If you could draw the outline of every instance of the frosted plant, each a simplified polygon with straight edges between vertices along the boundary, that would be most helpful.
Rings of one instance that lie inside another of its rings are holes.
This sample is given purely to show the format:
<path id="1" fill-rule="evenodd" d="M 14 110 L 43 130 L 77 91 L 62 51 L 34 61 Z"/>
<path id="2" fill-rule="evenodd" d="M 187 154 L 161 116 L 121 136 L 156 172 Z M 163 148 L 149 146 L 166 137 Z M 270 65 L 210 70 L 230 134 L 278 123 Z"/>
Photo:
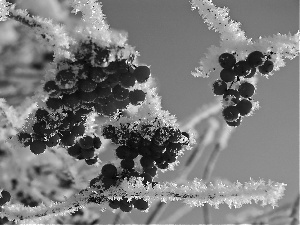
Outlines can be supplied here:
<path id="1" fill-rule="evenodd" d="M 217 102 L 203 108 L 185 124 L 179 124 L 175 116 L 162 109 L 161 98 L 157 93 L 156 84 L 150 66 L 138 63 L 139 52 L 127 43 L 127 35 L 109 28 L 99 3 L 94 0 L 72 0 L 68 1 L 74 13 L 82 12 L 81 23 L 71 31 L 62 25 L 55 24 L 52 20 L 31 15 L 2 0 L 0 4 L 0 21 L 13 19 L 29 27 L 43 45 L 47 45 L 53 52 L 54 57 L 35 95 L 18 108 L 10 107 L 3 98 L 0 102 L 0 107 L 4 113 L 0 118 L 8 125 L 0 137 L 13 156 L 31 150 L 31 155 L 17 158 L 3 164 L 10 177 L 17 177 L 23 190 L 27 190 L 27 194 L 40 197 L 41 203 L 19 195 L 20 201 L 4 187 L 0 199 L 1 209 L 0 216 L 18 223 L 57 222 L 56 217 L 81 212 L 89 223 L 96 223 L 97 217 L 91 208 L 95 206 L 103 212 L 107 209 L 127 213 L 134 209 L 146 212 L 155 204 L 157 209 L 148 223 L 155 221 L 158 213 L 163 210 L 159 202 L 181 201 L 190 207 L 203 207 L 206 211 L 208 205 L 218 208 L 221 203 L 238 208 L 245 204 L 261 202 L 262 206 L 269 205 L 275 207 L 284 194 L 286 184 L 270 181 L 254 180 L 244 183 L 221 180 L 211 181 L 211 175 L 219 153 L 226 148 L 228 140 L 235 127 L 239 125 L 244 116 L 252 115 L 259 106 L 251 97 L 255 93 L 258 73 L 267 77 L 284 65 L 284 58 L 294 59 L 299 53 L 299 32 L 294 35 L 276 35 L 254 41 L 247 39 L 239 24 L 230 20 L 227 9 L 218 8 L 210 1 L 191 0 L 192 10 L 197 8 L 210 29 L 220 32 L 220 47 L 213 46 L 209 48 L 205 58 L 201 59 L 199 68 L 192 75 L 206 77 L 212 72 L 220 72 L 221 79 L 214 83 L 213 89 L 214 95 L 223 95 L 222 104 Z M 195 125 L 221 111 L 225 120 L 214 150 L 207 163 L 203 177 L 188 181 L 187 176 L 191 171 L 206 146 L 211 143 L 219 126 L 217 121 L 210 119 L 208 131 L 201 135 L 196 131 Z M 158 170 L 165 172 L 177 169 L 180 157 L 188 151 L 192 151 L 191 157 L 181 169 L 182 175 L 172 182 L 155 182 Z M 54 185 L 41 180 L 32 189 L 28 184 L 30 177 L 39 174 L 45 174 L 46 164 L 50 169 L 59 185 Z M 115 160 L 105 163 L 101 162 L 101 153 L 109 148 L 108 141 L 114 144 Z M 44 162 L 36 168 L 31 165 L 35 155 L 45 156 Z M 54 192 L 62 193 L 55 201 L 51 200 Z M 90 173 L 89 185 L 81 181 Z M 206 223 L 210 221 L 208 212 L 204 218 Z M 63 187 L 70 191 L 66 196 Z M 75 222 L 71 217 L 66 223 Z M 17 175 L 16 169 L 23 173 Z M 167 221 L 176 221 L 174 217 Z"/>

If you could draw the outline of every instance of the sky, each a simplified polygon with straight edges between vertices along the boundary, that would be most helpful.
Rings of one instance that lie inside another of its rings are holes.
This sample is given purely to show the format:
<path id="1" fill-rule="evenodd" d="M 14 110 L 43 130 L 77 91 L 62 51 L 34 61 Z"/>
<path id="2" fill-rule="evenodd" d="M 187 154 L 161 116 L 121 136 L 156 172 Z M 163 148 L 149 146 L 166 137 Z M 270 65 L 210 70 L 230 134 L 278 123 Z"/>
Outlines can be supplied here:
<path id="1" fill-rule="evenodd" d="M 195 67 L 199 66 L 199 60 L 207 52 L 207 48 L 212 45 L 219 46 L 219 34 L 209 30 L 196 10 L 191 11 L 189 1 L 185 0 L 102 0 L 103 11 L 106 15 L 107 21 L 112 28 L 127 31 L 129 39 L 128 43 L 136 48 L 140 53 L 139 61 L 151 66 L 152 76 L 156 78 L 159 89 L 158 93 L 162 98 L 162 106 L 181 121 L 192 115 L 195 110 L 204 105 L 213 102 L 215 98 L 211 91 L 210 85 L 220 75 L 212 73 L 209 78 L 195 78 L 191 74 Z M 299 191 L 299 57 L 292 60 L 286 60 L 286 65 L 268 79 L 260 76 L 254 99 L 260 102 L 261 108 L 252 116 L 244 119 L 241 126 L 237 128 L 229 141 L 228 147 L 221 153 L 212 176 L 227 179 L 233 182 L 239 181 L 243 183 L 249 181 L 252 177 L 255 181 L 261 178 L 287 184 L 285 196 L 279 201 L 279 205 L 292 201 Z M 255 40 L 260 36 L 264 37 L 279 33 L 286 34 L 290 32 L 294 34 L 299 28 L 299 1 L 295 0 L 250 0 L 213 0 L 214 4 L 221 7 L 225 6 L 230 9 L 229 15 L 232 19 L 242 23 L 241 27 L 246 33 L 247 37 Z M 248 206 L 244 206 L 240 209 L 229 209 L 228 205 L 222 204 L 218 210 L 211 208 L 212 224 L 223 224 L 228 223 L 226 215 L 239 213 L 248 207 L 262 208 L 259 203 Z M 195 208 L 186 216 L 176 222 L 183 224 L 203 223 L 202 208 Z M 195 169 L 191 174 L 190 179 L 201 176 L 203 172 L 203 165 L 212 150 L 212 146 L 209 146 Z M 134 212 L 130 214 L 136 223 L 144 223 L 149 214 Z M 108 211 L 103 214 L 102 223 L 112 223 L 115 215 Z M 173 202 L 162 216 L 164 218 L 183 203 Z M 159 179 L 170 180 L 176 176 L 176 171 L 158 175 Z M 221 114 L 216 117 L 221 120 Z"/>

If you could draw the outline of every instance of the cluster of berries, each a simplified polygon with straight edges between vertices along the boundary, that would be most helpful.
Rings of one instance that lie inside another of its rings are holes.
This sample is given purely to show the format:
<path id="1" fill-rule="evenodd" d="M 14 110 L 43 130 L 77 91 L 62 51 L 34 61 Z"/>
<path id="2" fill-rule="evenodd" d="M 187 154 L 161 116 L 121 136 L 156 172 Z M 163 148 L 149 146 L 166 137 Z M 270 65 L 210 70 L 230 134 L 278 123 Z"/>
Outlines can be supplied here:
<path id="1" fill-rule="evenodd" d="M 90 185 L 93 188 L 97 182 L 101 181 L 103 190 L 116 185 L 125 178 L 139 177 L 143 178 L 143 184 L 146 185 L 149 183 L 153 186 L 157 183 L 152 180 L 156 175 L 158 169 L 167 169 L 170 164 L 175 162 L 179 153 L 183 146 L 189 144 L 189 134 L 185 132 L 181 132 L 178 128 L 174 128 L 170 126 L 164 126 L 157 128 L 150 124 L 142 124 L 138 130 L 137 126 L 130 127 L 131 124 L 121 124 L 119 128 L 109 125 L 104 126 L 102 132 L 103 137 L 110 140 L 116 144 L 119 145 L 116 150 L 116 155 L 121 161 L 121 172 L 118 173 L 117 168 L 112 164 L 107 164 L 103 166 L 101 175 L 91 180 Z M 131 211 L 133 207 L 144 212 L 148 207 L 148 202 L 143 199 L 132 199 L 129 203 L 127 198 L 123 198 L 122 200 L 110 200 L 109 206 L 114 209 L 120 208 L 122 211 L 127 212 Z M 134 167 L 141 165 L 142 171 L 138 172 Z M 140 156 L 138 160 L 135 159 Z"/>
<path id="2" fill-rule="evenodd" d="M 228 53 L 222 53 L 219 57 L 219 65 L 223 68 L 220 74 L 220 79 L 217 79 L 213 84 L 213 93 L 216 95 L 223 95 L 223 99 L 224 107 L 222 114 L 227 124 L 235 127 L 240 125 L 243 116 L 249 115 L 253 109 L 252 98 L 250 98 L 254 95 L 256 88 L 248 79 L 253 77 L 256 74 L 257 68 L 261 74 L 266 74 L 270 73 L 273 69 L 274 65 L 272 61 L 268 59 L 268 57 L 259 51 L 253 51 L 248 55 L 246 59 L 237 62 L 234 54 Z M 232 88 L 234 83 L 238 84 L 236 89 Z"/>
<path id="3" fill-rule="evenodd" d="M 116 52 L 125 50 L 121 48 L 117 50 L 97 47 L 94 43 L 88 43 L 81 43 L 75 56 L 75 62 L 68 60 L 63 60 L 57 63 L 58 71 L 54 80 L 50 80 L 45 83 L 43 87 L 44 91 L 48 93 L 49 97 L 46 102 L 46 106 L 38 109 L 35 114 L 35 122 L 32 126 L 33 133 L 23 132 L 19 132 L 18 137 L 19 141 L 26 147 L 30 145 L 31 151 L 35 154 L 40 154 L 44 152 L 47 147 L 53 147 L 57 145 L 69 146 L 68 151 L 69 154 L 79 159 L 85 159 L 88 164 L 92 164 L 96 162 L 96 158 L 92 158 L 95 148 L 99 148 L 101 144 L 99 137 L 92 138 L 88 136 L 81 138 L 77 144 L 76 139 L 85 134 L 85 128 L 84 124 L 89 113 L 94 112 L 103 116 L 112 116 L 116 113 L 125 109 L 129 104 L 136 105 L 143 103 L 147 94 L 141 90 L 131 88 L 137 83 L 143 83 L 147 81 L 150 76 L 150 69 L 146 66 L 139 66 L 137 67 L 130 63 L 130 57 L 123 59 L 118 58 L 108 64 L 108 59 L 111 52 Z M 86 146 L 82 144 L 82 139 L 90 143 Z"/>
<path id="4" fill-rule="evenodd" d="M 0 199 L 0 206 L 2 206 L 6 203 L 10 201 L 11 197 L 10 193 L 8 191 L 4 190 L 3 189 L 1 193 L 0 196 L 1 194 Z"/>

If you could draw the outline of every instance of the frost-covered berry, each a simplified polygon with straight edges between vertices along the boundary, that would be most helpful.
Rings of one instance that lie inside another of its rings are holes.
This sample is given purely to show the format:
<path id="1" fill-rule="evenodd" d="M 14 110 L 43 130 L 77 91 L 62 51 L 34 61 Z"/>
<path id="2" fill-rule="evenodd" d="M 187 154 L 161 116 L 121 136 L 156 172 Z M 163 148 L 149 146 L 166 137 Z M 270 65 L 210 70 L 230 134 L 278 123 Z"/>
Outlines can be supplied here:
<path id="1" fill-rule="evenodd" d="M 89 149 L 93 147 L 93 137 L 89 136 L 83 136 L 85 137 L 80 138 L 78 142 L 79 144 L 82 149 Z"/>
<path id="2" fill-rule="evenodd" d="M 45 121 L 49 119 L 49 114 L 47 110 L 42 108 L 40 108 L 35 112 L 35 116 L 39 122 L 40 121 L 45 120 Z"/>
<path id="3" fill-rule="evenodd" d="M 102 167 L 101 172 L 104 177 L 109 177 L 111 178 L 116 176 L 117 174 L 117 168 L 112 164 L 106 164 Z"/>
<path id="4" fill-rule="evenodd" d="M 102 136 L 107 139 L 111 139 L 115 137 L 117 132 L 116 133 L 116 128 L 114 126 L 110 125 L 107 125 L 103 127 L 102 132 Z"/>
<path id="5" fill-rule="evenodd" d="M 258 51 L 254 51 L 252 52 L 248 55 L 247 60 L 248 64 L 252 67 L 256 67 L 262 65 L 263 63 L 264 58 L 264 54 L 262 52 Z"/>
<path id="6" fill-rule="evenodd" d="M 37 155 L 45 152 L 47 146 L 46 146 L 45 142 L 37 140 L 35 140 L 30 144 L 30 148 L 31 152 Z"/>
<path id="7" fill-rule="evenodd" d="M 47 142 L 46 140 L 46 145 L 49 147 L 54 147 L 59 144 L 60 138 L 58 134 L 55 134 L 51 136 L 48 140 Z"/>
<path id="8" fill-rule="evenodd" d="M 120 85 L 119 84 L 117 85 L 114 87 L 113 86 L 112 93 L 113 95 L 116 100 L 123 100 L 127 98 L 129 94 L 129 90 L 125 88 L 124 88 Z"/>
<path id="9" fill-rule="evenodd" d="M 101 142 L 100 138 L 95 136 L 93 140 L 93 147 L 97 149 L 101 147 L 102 142 Z"/>
<path id="10" fill-rule="evenodd" d="M 237 62 L 234 66 L 234 71 L 237 76 L 246 76 L 250 73 L 251 69 L 251 68 L 247 61 L 242 60 L 242 61 Z"/>
<path id="11" fill-rule="evenodd" d="M 128 200 L 127 198 L 123 198 L 120 202 L 120 210 L 124 212 L 129 212 L 131 211 L 133 207 L 132 208 L 132 204 L 127 201 Z"/>
<path id="12" fill-rule="evenodd" d="M 67 149 L 68 154 L 74 157 L 78 157 L 81 153 L 81 148 L 77 142 L 76 144 L 75 144 Z"/>
<path id="13" fill-rule="evenodd" d="M 132 105 L 137 105 L 141 103 L 145 100 L 146 95 L 144 91 L 140 90 L 136 90 L 138 89 L 131 91 L 129 93 L 129 100 Z"/>
<path id="14" fill-rule="evenodd" d="M 149 67 L 147 66 L 139 66 L 134 70 L 133 74 L 135 78 L 138 81 L 136 82 L 142 83 L 146 82 L 150 76 L 150 74 L 151 72 Z"/>
<path id="15" fill-rule="evenodd" d="M 236 73 L 231 69 L 223 69 L 220 73 L 220 78 L 225 82 L 230 82 L 234 81 L 236 77 Z"/>
<path id="16" fill-rule="evenodd" d="M 134 207 L 139 210 L 143 211 L 148 209 L 149 205 L 148 206 L 148 202 L 143 199 L 137 199 L 134 203 Z"/>
<path id="17" fill-rule="evenodd" d="M 255 74 L 257 69 L 255 67 L 253 68 L 252 68 L 249 74 L 243 77 L 246 78 L 252 78 Z"/>
<path id="18" fill-rule="evenodd" d="M 236 106 L 229 106 L 225 108 L 224 108 L 222 112 L 222 114 L 225 120 L 228 121 L 233 121 L 237 119 L 239 115 L 239 112 Z"/>
<path id="19" fill-rule="evenodd" d="M 223 95 L 227 89 L 227 85 L 225 81 L 219 79 L 215 81 L 214 82 L 212 85 L 212 89 L 214 94 L 217 95 Z"/>
<path id="20" fill-rule="evenodd" d="M 251 97 L 254 94 L 255 90 L 255 86 L 252 84 L 248 82 L 245 82 L 241 83 L 241 84 L 238 89 L 238 91 L 242 97 L 247 98 Z"/>
<path id="21" fill-rule="evenodd" d="M 32 138 L 30 134 L 25 132 L 21 132 L 17 134 L 18 139 L 20 143 L 21 143 L 26 147 L 30 145 L 32 141 Z"/>
<path id="22" fill-rule="evenodd" d="M 89 73 L 89 78 L 93 81 L 97 83 L 99 83 L 103 81 L 107 78 L 107 74 L 105 73 L 104 72 L 102 68 L 100 67 L 92 67 Z"/>
<path id="23" fill-rule="evenodd" d="M 134 86 L 136 79 L 134 75 L 129 72 L 121 74 L 119 78 L 120 82 L 120 83 L 123 87 L 128 88 Z"/>
<path id="24" fill-rule="evenodd" d="M 76 76 L 72 71 L 68 70 L 62 70 L 58 72 L 56 76 L 56 80 L 57 80 L 59 84 L 65 88 L 68 88 L 73 87 L 76 81 Z"/>
<path id="25" fill-rule="evenodd" d="M 259 72 L 262 74 L 267 74 L 271 72 L 272 72 L 272 71 L 274 67 L 274 63 L 272 61 L 268 60 L 266 60 L 263 65 L 259 66 L 258 69 L 259 67 Z"/>
<path id="26" fill-rule="evenodd" d="M 237 104 L 239 102 L 240 94 L 237 90 L 233 89 L 228 89 L 223 96 L 224 101 L 225 101 L 231 104 L 234 103 L 232 104 Z"/>
<path id="27" fill-rule="evenodd" d="M 56 111 L 62 108 L 63 104 L 62 100 L 59 98 L 48 98 L 48 101 L 47 99 L 46 104 L 47 108 L 53 111 Z"/>
<path id="28" fill-rule="evenodd" d="M 93 81 L 89 79 L 81 79 L 77 82 L 79 89 L 80 90 L 84 92 L 91 92 L 95 90 L 97 86 L 97 85 L 98 84 Z"/>
<path id="29" fill-rule="evenodd" d="M 0 206 L 1 206 L 10 201 L 11 197 L 10 193 L 8 191 L 4 190 L 2 190 L 0 200 Z"/>
<path id="30" fill-rule="evenodd" d="M 230 69 L 235 65 L 236 61 L 235 56 L 233 54 L 227 53 L 222 53 L 219 57 L 219 62 L 220 66 L 226 69 Z"/>
<path id="31" fill-rule="evenodd" d="M 251 101 L 250 101 L 246 99 L 242 99 L 236 106 L 239 111 L 240 115 L 243 116 L 244 116 L 250 113 L 252 108 L 252 104 Z"/>
<path id="32" fill-rule="evenodd" d="M 181 138 L 181 134 L 182 136 L 180 129 L 176 128 L 170 128 L 170 132 L 169 130 L 170 135 L 168 141 L 171 142 L 178 142 Z"/>
<path id="33" fill-rule="evenodd" d="M 44 90 L 46 93 L 47 91 L 49 95 L 52 96 L 56 96 L 60 93 L 60 89 L 59 87 L 54 80 L 49 80 L 51 81 L 47 81 L 44 85 Z"/>
<path id="34" fill-rule="evenodd" d="M 232 127 L 236 127 L 240 125 L 241 123 L 241 117 L 240 117 L 234 121 L 226 121 L 227 124 Z"/>
<path id="35" fill-rule="evenodd" d="M 144 169 L 153 167 L 154 166 L 154 162 L 153 159 L 152 159 L 148 157 L 143 156 L 140 160 L 140 163 L 141 165 Z"/>

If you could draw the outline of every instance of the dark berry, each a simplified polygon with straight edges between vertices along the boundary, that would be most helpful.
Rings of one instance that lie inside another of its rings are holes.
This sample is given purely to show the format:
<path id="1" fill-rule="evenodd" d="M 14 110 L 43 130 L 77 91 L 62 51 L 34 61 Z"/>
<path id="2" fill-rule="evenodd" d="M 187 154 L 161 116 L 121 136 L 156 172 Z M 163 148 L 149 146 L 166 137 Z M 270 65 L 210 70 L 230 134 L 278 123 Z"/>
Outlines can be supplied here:
<path id="1" fill-rule="evenodd" d="M 101 146 L 102 142 L 101 142 L 100 138 L 95 136 L 93 140 L 93 147 L 97 149 L 99 149 Z"/>
<path id="2" fill-rule="evenodd" d="M 235 72 L 231 69 L 223 69 L 220 73 L 220 78 L 225 82 L 230 82 L 234 81 L 236 76 Z"/>
<path id="3" fill-rule="evenodd" d="M 128 88 L 134 86 L 135 82 L 135 76 L 129 72 L 121 74 L 119 78 L 120 82 L 120 83 L 123 87 Z"/>
<path id="4" fill-rule="evenodd" d="M 0 198 L 0 206 L 1 206 L 10 201 L 11 197 L 10 193 L 8 191 L 4 190 L 2 190 L 1 194 L 2 196 Z"/>
<path id="5" fill-rule="evenodd" d="M 103 127 L 102 132 L 103 137 L 107 139 L 112 139 L 116 134 L 116 128 L 114 126 L 110 125 L 107 125 Z"/>
<path id="6" fill-rule="evenodd" d="M 240 125 L 241 123 L 241 117 L 239 117 L 239 118 L 233 121 L 226 121 L 227 124 L 232 127 L 236 127 Z"/>
<path id="7" fill-rule="evenodd" d="M 233 102 L 231 103 L 237 104 L 239 101 L 240 95 L 239 91 L 232 89 L 228 89 L 223 96 L 223 99 L 228 102 Z"/>
<path id="8" fill-rule="evenodd" d="M 246 99 L 242 99 L 237 105 L 238 106 L 236 106 L 239 111 L 240 115 L 243 116 L 244 116 L 251 112 L 252 106 L 252 105 L 251 101 L 250 101 Z"/>
<path id="9" fill-rule="evenodd" d="M 127 198 L 123 198 L 120 202 L 120 210 L 124 212 L 129 212 L 131 211 L 133 207 L 132 208 L 132 204 L 127 201 Z"/>
<path id="10" fill-rule="evenodd" d="M 147 185 L 147 183 L 151 183 L 153 178 L 152 177 L 150 174 L 146 173 L 143 173 L 139 176 L 144 179 L 142 180 L 144 181 L 142 181 L 144 185 Z"/>
<path id="11" fill-rule="evenodd" d="M 97 86 L 97 85 L 98 84 L 93 81 L 89 79 L 82 79 L 77 82 L 77 83 L 80 90 L 84 92 L 91 92 L 95 90 Z"/>
<path id="12" fill-rule="evenodd" d="M 90 71 L 89 76 L 91 80 L 97 83 L 99 83 L 105 80 L 107 76 L 106 72 L 105 74 L 101 67 L 92 67 Z"/>
<path id="13" fill-rule="evenodd" d="M 67 149 L 68 154 L 74 157 L 79 157 L 77 156 L 81 155 L 81 148 L 77 142 L 76 144 L 72 146 Z"/>
<path id="14" fill-rule="evenodd" d="M 80 147 L 84 149 L 89 149 L 93 147 L 93 137 L 89 136 L 85 136 L 81 138 L 80 137 L 78 144 L 79 142 Z"/>
<path id="15" fill-rule="evenodd" d="M 274 63 L 272 61 L 268 60 L 266 60 L 263 65 L 258 67 L 259 68 L 259 72 L 262 74 L 266 74 L 270 73 L 273 69 L 274 67 Z"/>
<path id="16" fill-rule="evenodd" d="M 60 138 L 58 134 L 54 134 L 51 136 L 50 137 L 46 143 L 47 146 L 50 147 L 54 147 L 59 144 Z"/>
<path id="17" fill-rule="evenodd" d="M 71 134 L 75 136 L 76 137 L 81 136 L 83 135 L 85 131 L 85 127 L 84 124 L 81 124 L 73 126 L 71 130 Z"/>
<path id="18" fill-rule="evenodd" d="M 106 164 L 102 167 L 101 172 L 104 177 L 115 177 L 117 174 L 117 168 L 112 164 Z"/>
<path id="19" fill-rule="evenodd" d="M 112 90 L 113 95 L 116 100 L 123 100 L 127 98 L 129 94 L 129 90 L 125 88 L 124 88 L 120 85 L 116 85 Z"/>
<path id="20" fill-rule="evenodd" d="M 49 119 L 49 114 L 47 110 L 42 108 L 39 108 L 35 113 L 35 117 L 36 117 L 38 121 L 42 121 L 43 120 L 45 121 Z"/>
<path id="21" fill-rule="evenodd" d="M 85 161 L 88 165 L 92 165 L 96 163 L 98 161 L 97 157 L 93 157 L 95 158 L 85 159 Z"/>
<path id="22" fill-rule="evenodd" d="M 72 134 L 68 131 L 64 131 L 66 132 L 61 131 L 60 134 L 61 144 L 65 146 L 72 146 L 75 142 L 75 137 L 76 139 L 75 135 Z"/>
<path id="23" fill-rule="evenodd" d="M 139 210 L 143 211 L 148 209 L 149 205 L 148 206 L 148 202 L 143 199 L 137 199 L 134 203 L 134 207 Z"/>
<path id="24" fill-rule="evenodd" d="M 59 84 L 65 88 L 68 88 L 69 86 L 73 86 L 76 80 L 76 76 L 72 71 L 68 70 L 62 70 L 58 72 L 56 76 L 56 80 L 60 83 Z"/>
<path id="25" fill-rule="evenodd" d="M 140 160 L 140 163 L 141 165 L 144 169 L 153 167 L 154 166 L 154 162 L 151 158 L 143 156 Z"/>
<path id="26" fill-rule="evenodd" d="M 47 146 L 46 146 L 45 142 L 37 140 L 35 140 L 30 144 L 30 148 L 31 152 L 37 155 L 45 152 Z"/>
<path id="27" fill-rule="evenodd" d="M 225 81 L 219 79 L 215 81 L 214 82 L 212 86 L 214 88 L 212 89 L 214 94 L 217 95 L 222 95 L 226 92 L 227 88 L 227 85 Z"/>
<path id="28" fill-rule="evenodd" d="M 153 177 L 155 177 L 157 172 L 157 170 L 156 166 L 154 166 L 150 168 L 145 168 L 144 171 L 144 173 L 146 173 Z"/>
<path id="29" fill-rule="evenodd" d="M 250 53 L 247 58 L 247 61 L 251 67 L 255 67 L 259 66 L 263 64 L 264 56 L 264 54 L 262 52 L 258 51 L 254 51 Z"/>
<path id="30" fill-rule="evenodd" d="M 46 105 L 48 108 L 49 109 L 53 111 L 54 111 L 58 110 L 62 108 L 63 104 L 62 100 L 59 98 L 48 98 L 47 102 L 46 100 Z"/>
<path id="31" fill-rule="evenodd" d="M 47 81 L 44 85 L 44 90 L 46 93 L 47 91 L 49 95 L 52 96 L 58 96 L 60 92 L 59 86 L 58 86 L 54 80 L 49 80 L 51 81 Z"/>
<path id="32" fill-rule="evenodd" d="M 86 159 L 90 159 L 94 157 L 94 154 L 95 150 L 92 146 L 92 148 L 86 149 L 82 149 L 81 152 L 82 156 Z"/>
<path id="33" fill-rule="evenodd" d="M 239 85 L 238 91 L 242 97 L 247 98 L 251 97 L 255 92 L 255 86 L 252 84 L 248 82 L 245 82 L 241 83 L 240 87 Z"/>
<path id="34" fill-rule="evenodd" d="M 129 100 L 132 105 L 137 105 L 142 103 L 145 99 L 146 95 L 144 91 L 140 90 L 136 90 L 138 89 L 131 91 L 129 93 Z"/>
<path id="35" fill-rule="evenodd" d="M 235 56 L 233 54 L 227 53 L 222 53 L 219 57 L 219 62 L 220 66 L 226 69 L 230 69 L 235 65 L 236 61 Z"/>
<path id="36" fill-rule="evenodd" d="M 104 188 L 104 189 L 108 189 L 112 186 L 116 185 L 116 180 L 115 178 L 107 177 L 103 177 L 102 181 Z"/>
<path id="37" fill-rule="evenodd" d="M 110 200 L 109 202 L 109 206 L 113 209 L 118 209 L 120 206 L 120 201 L 116 200 Z"/>
<path id="38" fill-rule="evenodd" d="M 128 159 L 123 159 L 121 162 L 121 167 L 125 169 L 129 170 L 133 168 L 134 168 L 134 163 L 133 159 L 127 158 Z"/>
<path id="39" fill-rule="evenodd" d="M 251 69 L 251 68 L 247 61 L 242 60 L 242 61 L 237 62 L 234 66 L 234 71 L 237 76 L 246 76 L 250 73 Z"/>
<path id="40" fill-rule="evenodd" d="M 150 74 L 151 72 L 149 67 L 145 66 L 139 66 L 134 70 L 133 74 L 136 79 L 139 83 L 143 83 L 147 81 L 150 76 Z"/>
<path id="41" fill-rule="evenodd" d="M 251 78 L 255 75 L 256 71 L 256 68 L 254 68 L 256 67 L 252 68 L 249 74 L 243 77 L 246 78 Z"/>
<path id="42" fill-rule="evenodd" d="M 110 86 L 106 87 L 99 86 L 95 89 L 95 93 L 96 93 L 98 98 L 104 98 L 110 96 L 112 94 L 112 90 Z"/>
<path id="43" fill-rule="evenodd" d="M 17 134 L 17 135 L 19 142 L 20 142 L 26 147 L 30 145 L 32 141 L 32 138 L 30 134 L 25 132 L 21 132 Z"/>
<path id="44" fill-rule="evenodd" d="M 230 106 L 226 107 L 224 110 L 223 108 L 222 114 L 225 120 L 228 121 L 233 121 L 237 119 L 239 115 L 239 112 L 236 106 Z"/>

